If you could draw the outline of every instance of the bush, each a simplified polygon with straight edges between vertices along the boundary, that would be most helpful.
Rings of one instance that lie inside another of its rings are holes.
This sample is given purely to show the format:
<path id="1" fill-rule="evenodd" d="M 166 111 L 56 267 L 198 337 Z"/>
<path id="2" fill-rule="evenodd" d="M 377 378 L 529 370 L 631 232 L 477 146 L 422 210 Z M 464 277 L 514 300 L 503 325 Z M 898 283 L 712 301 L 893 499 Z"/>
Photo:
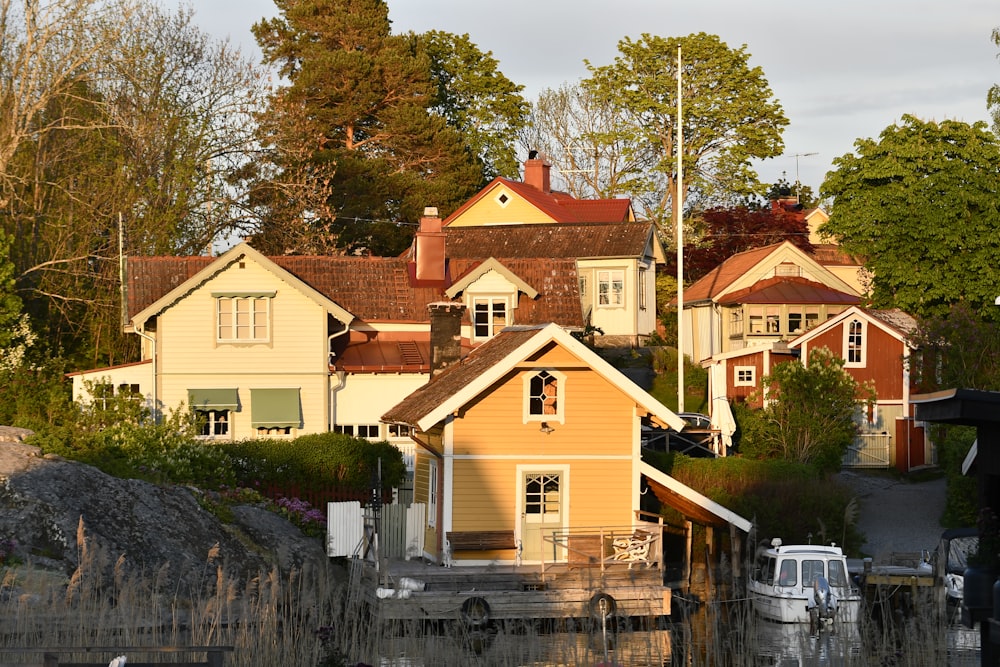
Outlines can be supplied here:
<path id="1" fill-rule="evenodd" d="M 752 460 L 741 457 L 709 458 L 693 458 L 674 453 L 659 453 L 651 456 L 643 453 L 648 462 L 676 479 L 740 515 L 753 521 L 760 537 L 781 537 L 785 543 L 808 543 L 811 535 L 812 543 L 836 542 L 857 554 L 864 540 L 853 524 L 853 517 L 848 509 L 852 499 L 852 492 L 831 476 L 819 472 L 815 467 L 794 462 Z"/>

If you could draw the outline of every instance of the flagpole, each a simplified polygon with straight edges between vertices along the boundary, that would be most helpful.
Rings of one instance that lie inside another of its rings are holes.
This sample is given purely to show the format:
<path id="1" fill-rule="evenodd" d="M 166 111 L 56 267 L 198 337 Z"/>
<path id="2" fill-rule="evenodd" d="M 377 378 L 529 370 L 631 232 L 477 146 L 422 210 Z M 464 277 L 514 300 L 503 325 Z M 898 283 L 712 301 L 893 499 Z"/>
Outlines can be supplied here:
<path id="1" fill-rule="evenodd" d="M 682 94 L 681 45 L 677 47 L 677 161 L 675 221 L 677 256 L 677 367 L 678 413 L 685 412 L 684 397 L 685 390 L 684 383 L 684 346 L 685 342 L 683 320 L 684 294 L 683 281 L 683 168 L 682 162 L 683 150 Z"/>

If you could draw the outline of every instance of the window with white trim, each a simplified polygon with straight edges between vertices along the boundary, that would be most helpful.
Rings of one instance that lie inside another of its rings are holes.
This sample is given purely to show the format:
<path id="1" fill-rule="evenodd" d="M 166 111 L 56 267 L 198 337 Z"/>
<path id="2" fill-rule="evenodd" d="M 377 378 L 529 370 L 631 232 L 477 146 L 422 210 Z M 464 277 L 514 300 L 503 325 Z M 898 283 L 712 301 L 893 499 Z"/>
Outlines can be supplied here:
<path id="1" fill-rule="evenodd" d="M 524 376 L 524 421 L 547 421 L 560 422 L 564 421 L 565 377 L 560 372 L 549 370 L 543 370 L 533 373 L 529 373 Z"/>
<path id="2" fill-rule="evenodd" d="M 624 270 L 603 270 L 597 272 L 598 302 L 598 307 L 619 307 L 624 306 Z"/>
<path id="3" fill-rule="evenodd" d="M 436 460 L 430 460 L 428 464 L 428 524 L 431 528 L 436 527 L 438 496 L 438 466 Z"/>
<path id="4" fill-rule="evenodd" d="M 226 438 L 230 436 L 230 432 L 231 411 L 228 409 L 195 409 L 195 415 L 199 429 L 199 436 L 205 438 Z"/>
<path id="5" fill-rule="evenodd" d="M 738 387 L 749 386 L 756 386 L 756 368 L 753 366 L 734 366 L 734 386 Z"/>
<path id="6" fill-rule="evenodd" d="M 472 297 L 473 309 L 473 340 L 485 340 L 493 337 L 509 324 L 508 297 L 477 297 Z"/>
<path id="7" fill-rule="evenodd" d="M 845 323 L 844 332 L 844 350 L 845 366 L 852 367 L 863 367 L 866 363 L 866 323 L 858 318 L 853 318 Z"/>
<path id="8" fill-rule="evenodd" d="M 271 295 L 221 295 L 216 297 L 217 342 L 267 342 L 270 338 L 270 317 Z"/>
<path id="9" fill-rule="evenodd" d="M 367 439 L 378 439 L 380 436 L 379 424 L 335 424 L 332 430 L 336 433 L 344 434 Z"/>
<path id="10" fill-rule="evenodd" d="M 638 297 L 640 310 L 645 310 L 647 306 L 647 290 L 646 271 L 643 270 L 638 273 L 639 293 Z"/>

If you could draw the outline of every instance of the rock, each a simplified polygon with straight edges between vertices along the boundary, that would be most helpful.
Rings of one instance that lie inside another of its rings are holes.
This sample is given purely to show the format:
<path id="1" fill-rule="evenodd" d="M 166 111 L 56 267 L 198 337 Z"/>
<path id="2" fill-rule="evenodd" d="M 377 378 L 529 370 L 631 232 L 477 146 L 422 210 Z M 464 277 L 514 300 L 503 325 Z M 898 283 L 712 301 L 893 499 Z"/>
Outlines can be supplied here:
<path id="1" fill-rule="evenodd" d="M 34 434 L 32 431 L 28 429 L 6 426 L 0 426 L 0 443 L 14 442 L 21 443 L 29 436 Z"/>
<path id="2" fill-rule="evenodd" d="M 38 448 L 16 442 L 0 442 L 0 541 L 13 540 L 16 544 L 15 555 L 36 566 L 59 567 L 68 576 L 86 560 L 89 567 L 98 567 L 107 576 L 121 555 L 125 571 L 140 574 L 159 573 L 166 587 L 193 592 L 207 580 L 215 581 L 216 567 L 222 566 L 228 575 L 241 581 L 276 566 L 285 575 L 293 568 L 326 567 L 327 559 L 321 541 L 309 538 L 283 518 L 260 507 L 239 506 L 233 509 L 235 522 L 227 525 L 200 503 L 200 491 L 178 486 L 165 486 L 112 477 L 91 466 L 72 461 L 40 459 Z"/>

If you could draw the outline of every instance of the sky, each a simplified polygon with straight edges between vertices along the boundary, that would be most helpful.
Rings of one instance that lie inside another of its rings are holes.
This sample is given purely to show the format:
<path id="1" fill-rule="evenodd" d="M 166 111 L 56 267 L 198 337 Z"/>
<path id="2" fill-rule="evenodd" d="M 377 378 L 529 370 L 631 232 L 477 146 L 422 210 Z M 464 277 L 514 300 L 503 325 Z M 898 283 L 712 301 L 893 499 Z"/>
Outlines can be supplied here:
<path id="1" fill-rule="evenodd" d="M 703 32 L 717 35 L 733 49 L 746 45 L 750 66 L 760 66 L 789 122 L 784 134 L 785 154 L 756 165 L 761 180 L 770 184 L 783 177 L 818 190 L 834 159 L 852 151 L 858 138 L 876 138 L 906 113 L 924 120 L 990 121 L 985 99 L 990 86 L 1000 82 L 1000 50 L 991 40 L 992 29 L 1000 26 L 1000 7 L 995 0 L 757 0 L 507 0 L 499 4 L 466 0 L 388 0 L 393 32 L 440 30 L 467 35 L 483 52 L 492 52 L 505 76 L 524 87 L 525 98 L 533 102 L 540 91 L 587 77 L 586 60 L 598 67 L 613 62 L 620 39 L 648 33 L 669 38 Z M 249 27 L 262 18 L 278 15 L 274 0 L 189 0 L 195 11 L 195 22 L 209 34 L 241 45 L 247 55 L 260 58 Z"/>

